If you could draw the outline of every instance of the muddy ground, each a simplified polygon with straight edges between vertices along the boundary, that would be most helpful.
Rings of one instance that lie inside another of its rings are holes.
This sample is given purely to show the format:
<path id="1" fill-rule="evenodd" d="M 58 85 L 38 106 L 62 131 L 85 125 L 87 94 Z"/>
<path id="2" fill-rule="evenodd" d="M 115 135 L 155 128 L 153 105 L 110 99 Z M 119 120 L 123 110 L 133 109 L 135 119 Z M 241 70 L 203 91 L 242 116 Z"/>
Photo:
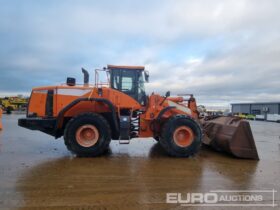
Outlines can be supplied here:
<path id="1" fill-rule="evenodd" d="M 96 158 L 77 158 L 66 150 L 62 139 L 55 140 L 50 136 L 36 131 L 32 131 L 18 127 L 17 122 L 18 115 L 3 115 L 4 130 L 0 132 L 0 209 L 7 209 L 93 209 L 186 209 L 187 207 L 176 204 L 166 204 L 166 193 L 179 193 L 208 192 L 212 190 L 278 190 L 275 194 L 275 201 L 279 206 L 280 182 L 280 124 L 267 122 L 251 122 L 251 125 L 260 157 L 260 161 L 237 159 L 227 155 L 218 153 L 204 147 L 195 157 L 186 159 L 168 157 L 157 143 L 151 139 L 133 139 L 129 145 L 119 145 L 117 141 L 111 141 L 110 150 L 105 156 Z M 263 201 L 271 204 L 272 198 L 271 194 L 266 194 Z M 219 207 L 219 209 L 238 209 L 241 207 Z M 202 207 L 208 209 L 217 209 L 217 207 Z M 265 209 L 270 208 L 262 206 L 257 209 Z M 246 208 L 255 209 L 256 207 L 251 206 Z M 190 207 L 194 209 L 200 209 L 201 207 Z"/>

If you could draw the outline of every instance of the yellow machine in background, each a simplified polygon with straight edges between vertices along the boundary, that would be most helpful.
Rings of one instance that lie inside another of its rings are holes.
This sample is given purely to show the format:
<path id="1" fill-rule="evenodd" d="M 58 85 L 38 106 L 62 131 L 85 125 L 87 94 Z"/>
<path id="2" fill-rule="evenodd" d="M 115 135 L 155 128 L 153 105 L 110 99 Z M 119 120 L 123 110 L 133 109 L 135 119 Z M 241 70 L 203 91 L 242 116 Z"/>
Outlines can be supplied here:
<path id="1" fill-rule="evenodd" d="M 236 115 L 234 115 L 242 119 L 253 120 L 257 119 L 256 118 L 256 116 L 252 114 L 248 114 L 240 113 Z"/>
<path id="2" fill-rule="evenodd" d="M 8 97 L 0 98 L 0 104 L 5 112 L 9 114 L 11 111 L 18 110 L 25 110 L 28 102 L 28 99 L 20 96 L 15 96 L 17 97 Z"/>

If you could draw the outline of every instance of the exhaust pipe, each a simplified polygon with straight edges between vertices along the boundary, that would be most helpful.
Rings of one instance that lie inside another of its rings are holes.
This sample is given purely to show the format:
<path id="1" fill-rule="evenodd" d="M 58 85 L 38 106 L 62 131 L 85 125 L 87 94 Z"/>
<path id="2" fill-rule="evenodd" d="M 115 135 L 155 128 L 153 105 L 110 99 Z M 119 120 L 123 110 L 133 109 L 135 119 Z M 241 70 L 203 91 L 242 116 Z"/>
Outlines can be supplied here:
<path id="1" fill-rule="evenodd" d="M 84 86 L 89 86 L 89 75 L 88 71 L 83 68 L 82 67 L 82 72 L 84 75 Z"/>

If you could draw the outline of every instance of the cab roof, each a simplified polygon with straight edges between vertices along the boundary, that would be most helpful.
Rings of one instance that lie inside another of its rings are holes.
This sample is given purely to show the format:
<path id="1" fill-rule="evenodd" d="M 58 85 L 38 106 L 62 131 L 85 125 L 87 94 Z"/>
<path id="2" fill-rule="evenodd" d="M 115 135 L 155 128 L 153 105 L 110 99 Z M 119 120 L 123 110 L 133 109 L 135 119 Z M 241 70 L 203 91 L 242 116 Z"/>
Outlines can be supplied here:
<path id="1" fill-rule="evenodd" d="M 118 65 L 107 65 L 107 68 L 110 69 L 121 69 L 136 70 L 145 70 L 145 67 L 143 66 L 132 66 Z"/>

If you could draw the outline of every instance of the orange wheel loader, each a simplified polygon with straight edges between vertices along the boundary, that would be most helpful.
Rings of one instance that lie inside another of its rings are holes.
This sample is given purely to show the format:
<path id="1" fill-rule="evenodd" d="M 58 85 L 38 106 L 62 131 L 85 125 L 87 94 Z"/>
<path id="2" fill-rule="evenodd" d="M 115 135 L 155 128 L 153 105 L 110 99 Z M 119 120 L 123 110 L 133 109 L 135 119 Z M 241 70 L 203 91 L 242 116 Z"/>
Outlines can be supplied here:
<path id="1" fill-rule="evenodd" d="M 122 143 L 129 143 L 130 139 L 152 137 L 159 142 L 169 155 L 179 157 L 187 157 L 193 155 L 199 151 L 202 141 L 216 149 L 228 152 L 238 157 L 249 158 L 258 158 L 256 149 L 252 135 L 242 135 L 238 138 L 238 132 L 241 133 L 240 126 L 247 131 L 251 132 L 250 127 L 245 127 L 240 123 L 233 126 L 229 123 L 221 127 L 214 125 L 221 125 L 210 120 L 199 119 L 199 113 L 196 105 L 196 101 L 191 93 L 187 99 L 185 96 L 177 96 L 171 97 L 169 91 L 163 96 L 153 93 L 149 96 L 145 93 L 144 82 L 148 82 L 149 78 L 149 73 L 141 66 L 122 66 L 108 65 L 107 67 L 95 70 L 95 85 L 89 85 L 89 74 L 85 69 L 81 69 L 84 74 L 84 84 L 77 86 L 75 78 L 67 78 L 66 84 L 56 86 L 38 87 L 33 89 L 29 101 L 26 118 L 18 119 L 18 125 L 33 130 L 38 130 L 58 138 L 63 136 L 66 147 L 71 151 L 79 156 L 97 156 L 103 154 L 108 148 L 111 140 L 118 140 Z M 100 72 L 104 72 L 107 76 L 107 81 L 103 83 L 99 81 Z M 226 139 L 219 131 L 226 132 Z M 212 125 L 214 130 L 209 130 Z M 243 146 L 247 148 L 240 148 L 239 145 Z M 204 125 L 208 130 L 204 130 Z M 234 143 L 233 147 L 230 146 Z"/>

